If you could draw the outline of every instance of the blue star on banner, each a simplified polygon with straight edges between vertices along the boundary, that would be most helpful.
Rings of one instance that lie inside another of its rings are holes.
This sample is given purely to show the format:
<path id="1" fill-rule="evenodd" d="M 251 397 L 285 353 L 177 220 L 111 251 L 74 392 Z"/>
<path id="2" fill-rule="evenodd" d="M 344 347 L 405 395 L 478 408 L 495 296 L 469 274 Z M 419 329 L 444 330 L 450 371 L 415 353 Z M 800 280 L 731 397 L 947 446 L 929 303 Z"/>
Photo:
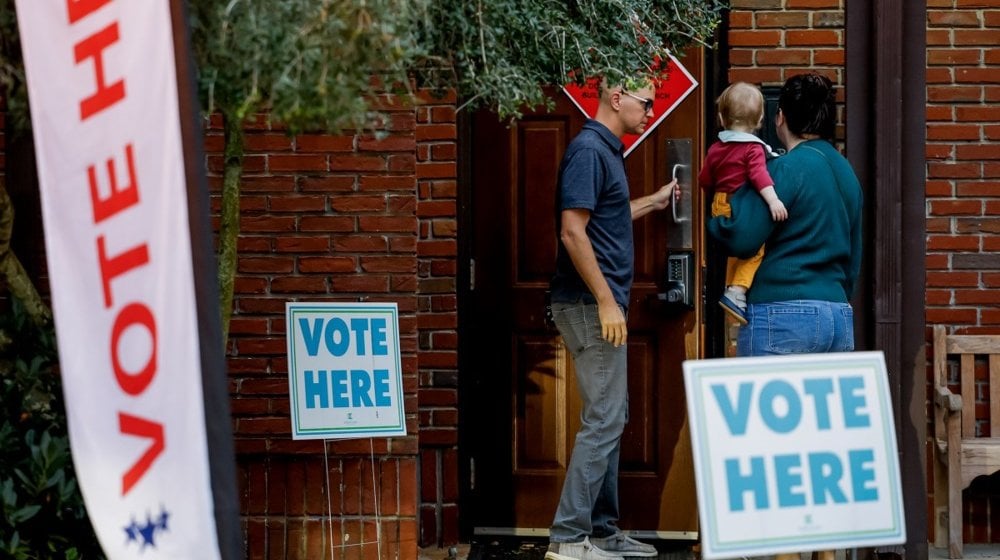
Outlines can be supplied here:
<path id="1" fill-rule="evenodd" d="M 157 533 L 164 533 L 168 531 L 168 520 L 170 515 L 161 505 L 161 510 L 159 515 L 154 519 L 147 511 L 145 523 L 137 523 L 134 516 L 131 517 L 130 523 L 123 528 L 126 534 L 126 543 L 130 544 L 134 542 L 140 546 L 140 550 L 144 550 L 148 547 L 156 548 L 156 541 Z"/>

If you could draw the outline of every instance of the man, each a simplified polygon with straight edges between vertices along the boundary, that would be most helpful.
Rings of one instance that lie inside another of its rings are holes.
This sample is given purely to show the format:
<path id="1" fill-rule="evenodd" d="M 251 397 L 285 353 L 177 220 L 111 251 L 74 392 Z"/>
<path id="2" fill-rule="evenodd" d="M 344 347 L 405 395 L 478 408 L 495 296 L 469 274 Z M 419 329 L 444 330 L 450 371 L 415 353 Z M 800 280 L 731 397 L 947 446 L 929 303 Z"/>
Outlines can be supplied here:
<path id="1" fill-rule="evenodd" d="M 604 560 L 656 556 L 656 548 L 624 536 L 616 527 L 618 516 L 618 473 L 621 438 L 627 418 L 626 314 L 634 271 L 634 254 L 632 220 L 669 206 L 677 181 L 664 186 L 651 195 L 631 200 L 624 166 L 622 136 L 627 133 L 642 134 L 651 116 L 655 89 L 649 81 L 629 79 L 630 87 L 602 85 L 596 118 L 588 122 L 570 144 L 561 163 L 557 196 L 557 230 L 560 235 L 556 269 L 551 285 L 553 318 L 575 362 L 578 386 L 583 403 L 581 427 L 578 431 L 559 503 L 550 532 L 547 560 Z"/>

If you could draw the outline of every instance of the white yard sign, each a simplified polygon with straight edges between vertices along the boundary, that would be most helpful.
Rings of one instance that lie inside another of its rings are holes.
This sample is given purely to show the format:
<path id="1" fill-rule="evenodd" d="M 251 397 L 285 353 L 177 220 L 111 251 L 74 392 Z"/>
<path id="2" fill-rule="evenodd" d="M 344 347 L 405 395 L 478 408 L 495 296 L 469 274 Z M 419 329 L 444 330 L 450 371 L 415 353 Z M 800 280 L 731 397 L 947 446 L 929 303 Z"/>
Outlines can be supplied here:
<path id="1" fill-rule="evenodd" d="M 293 439 L 323 439 L 400 436 L 406 435 L 398 328 L 398 311 L 395 303 L 290 303 L 286 304 L 287 339 L 292 431 Z"/>
<path id="2" fill-rule="evenodd" d="M 770 555 L 785 552 L 905 543 L 905 526 L 894 423 L 883 355 L 880 351 L 850 353 L 687 361 L 683 364 L 696 472 L 703 556 L 707 559 Z"/>

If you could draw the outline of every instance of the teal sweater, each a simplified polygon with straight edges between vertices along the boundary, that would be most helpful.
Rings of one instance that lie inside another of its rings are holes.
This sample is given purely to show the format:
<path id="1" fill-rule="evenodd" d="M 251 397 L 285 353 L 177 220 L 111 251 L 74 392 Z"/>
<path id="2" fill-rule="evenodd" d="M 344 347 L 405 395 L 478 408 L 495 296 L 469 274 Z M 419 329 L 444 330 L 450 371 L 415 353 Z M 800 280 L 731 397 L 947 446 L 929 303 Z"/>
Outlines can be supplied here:
<path id="1" fill-rule="evenodd" d="M 763 198 L 753 188 L 740 188 L 731 198 L 732 218 L 718 217 L 709 220 L 708 231 L 737 257 L 750 258 L 764 243 L 765 255 L 747 296 L 749 303 L 762 303 L 803 299 L 837 302 L 849 302 L 859 273 L 862 256 L 862 191 L 858 180 L 849 164 L 828 141 L 811 140 L 800 144 L 784 156 L 772 160 L 767 164 L 778 196 L 786 206 L 789 216 L 785 222 L 773 222 Z"/>

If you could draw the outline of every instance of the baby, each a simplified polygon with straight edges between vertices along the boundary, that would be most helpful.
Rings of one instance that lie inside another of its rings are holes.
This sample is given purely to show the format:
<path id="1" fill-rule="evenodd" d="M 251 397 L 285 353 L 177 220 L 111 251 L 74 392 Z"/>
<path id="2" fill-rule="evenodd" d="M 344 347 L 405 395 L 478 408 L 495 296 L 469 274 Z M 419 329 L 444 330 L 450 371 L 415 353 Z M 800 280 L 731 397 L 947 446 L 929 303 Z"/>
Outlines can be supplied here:
<path id="1" fill-rule="evenodd" d="M 726 88 L 717 100 L 720 125 L 725 129 L 717 135 L 719 140 L 710 146 L 699 176 L 699 182 L 702 188 L 713 193 L 711 216 L 731 216 L 729 197 L 746 183 L 751 184 L 767 202 L 773 221 L 787 220 L 787 210 L 776 194 L 771 177 L 766 168 L 767 156 L 777 156 L 766 143 L 752 133 L 762 126 L 764 99 L 759 89 L 749 83 L 737 82 Z M 748 259 L 729 258 L 727 262 L 726 289 L 719 302 L 722 307 L 742 325 L 746 323 L 746 296 L 764 254 L 763 245 L 756 255 Z"/>

